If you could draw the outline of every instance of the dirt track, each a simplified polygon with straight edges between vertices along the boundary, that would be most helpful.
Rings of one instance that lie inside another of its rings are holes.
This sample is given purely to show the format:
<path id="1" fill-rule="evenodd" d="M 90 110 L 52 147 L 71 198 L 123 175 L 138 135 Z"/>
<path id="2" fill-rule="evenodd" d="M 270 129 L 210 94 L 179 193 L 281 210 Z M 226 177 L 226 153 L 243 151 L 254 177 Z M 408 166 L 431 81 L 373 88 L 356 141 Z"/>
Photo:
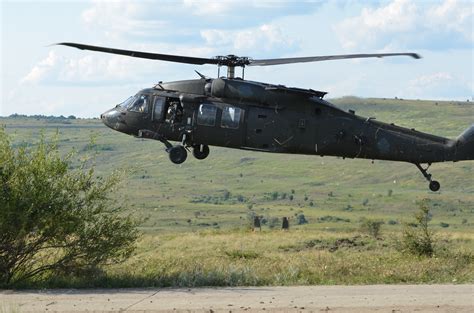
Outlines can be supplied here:
<path id="1" fill-rule="evenodd" d="M 19 291 L 0 291 L 0 312 L 114 312 L 265 312 L 414 312 L 474 312 L 474 285 L 374 285 L 372 286 L 328 286 L 272 287 L 212 288 L 172 289 L 131 289 L 75 290 Z"/>

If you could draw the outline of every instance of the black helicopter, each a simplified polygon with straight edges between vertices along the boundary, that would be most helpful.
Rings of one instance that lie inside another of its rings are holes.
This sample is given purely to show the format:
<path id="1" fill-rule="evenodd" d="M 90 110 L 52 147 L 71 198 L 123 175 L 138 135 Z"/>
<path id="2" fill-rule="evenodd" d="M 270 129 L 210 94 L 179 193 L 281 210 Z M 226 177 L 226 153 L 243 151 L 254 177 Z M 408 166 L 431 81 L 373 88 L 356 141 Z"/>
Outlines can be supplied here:
<path id="1" fill-rule="evenodd" d="M 214 64 L 218 66 L 218 78 L 214 79 L 206 77 L 198 72 L 200 79 L 160 83 L 151 88 L 141 90 L 134 96 L 101 115 L 103 123 L 113 129 L 133 136 L 158 140 L 165 145 L 171 161 L 176 164 L 184 162 L 190 149 L 196 159 L 205 159 L 209 154 L 209 145 L 266 152 L 301 154 L 401 161 L 412 163 L 418 168 L 429 183 L 430 190 L 438 192 L 440 185 L 427 171 L 431 164 L 436 162 L 474 160 L 474 124 L 453 140 L 377 121 L 372 118 L 358 117 L 352 109 L 347 112 L 324 100 L 326 92 L 309 89 L 291 88 L 284 86 L 244 80 L 244 70 L 246 66 L 265 66 L 294 63 L 358 58 L 408 56 L 418 59 L 418 54 L 410 53 L 358 54 L 254 60 L 250 58 L 232 55 L 203 58 L 142 52 L 73 43 L 57 43 L 61 45 L 81 49 L 142 58 L 200 65 L 205 64 Z M 220 66 L 227 66 L 227 77 L 219 77 Z M 242 67 L 242 77 L 235 77 L 235 67 Z M 172 145 L 170 140 L 181 144 Z"/>

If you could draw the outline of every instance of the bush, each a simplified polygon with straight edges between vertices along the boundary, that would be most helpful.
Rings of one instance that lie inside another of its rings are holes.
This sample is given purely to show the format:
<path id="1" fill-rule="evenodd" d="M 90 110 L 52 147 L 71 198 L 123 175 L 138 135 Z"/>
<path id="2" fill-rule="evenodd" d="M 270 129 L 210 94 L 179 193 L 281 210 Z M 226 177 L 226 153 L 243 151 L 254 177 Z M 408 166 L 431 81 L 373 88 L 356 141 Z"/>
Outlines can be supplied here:
<path id="1" fill-rule="evenodd" d="M 276 191 L 272 193 L 271 192 L 271 196 L 272 200 L 277 200 L 279 195 L 280 194 Z"/>
<path id="2" fill-rule="evenodd" d="M 85 162 L 75 170 L 71 170 L 72 153 L 65 156 L 61 156 L 55 143 L 46 143 L 44 137 L 33 149 L 27 149 L 25 145 L 17 149 L 13 148 L 4 129 L 0 128 L 0 286 L 11 286 L 21 281 L 45 278 L 54 275 L 74 274 L 96 271 L 100 266 L 123 261 L 132 253 L 137 236 L 136 223 L 130 216 L 119 215 L 122 209 L 111 205 L 108 194 L 115 189 L 119 181 L 118 176 L 114 175 L 106 179 L 96 178 L 93 168 L 88 169 Z"/>
<path id="3" fill-rule="evenodd" d="M 376 239 L 379 238 L 381 227 L 384 223 L 384 222 L 380 220 L 370 219 L 363 218 L 360 225 L 360 230 L 363 232 L 368 234 Z"/>
<path id="4" fill-rule="evenodd" d="M 308 223 L 307 219 L 306 219 L 304 214 L 300 214 L 296 216 L 296 219 L 297 225 L 301 225 L 306 224 Z"/>
<path id="5" fill-rule="evenodd" d="M 324 222 L 350 222 L 350 219 L 346 218 L 343 218 L 335 216 L 325 215 L 327 216 L 324 216 L 317 218 L 317 222 L 321 223 Z"/>
<path id="6" fill-rule="evenodd" d="M 429 228 L 429 222 L 431 219 L 431 214 L 426 200 L 423 200 L 419 207 L 419 211 L 415 215 L 415 222 L 405 224 L 403 232 L 402 243 L 402 249 L 410 253 L 422 256 L 426 256 L 431 257 L 434 251 L 434 245 L 433 232 Z"/>
<path id="7" fill-rule="evenodd" d="M 272 218 L 268 218 L 268 225 L 270 229 L 272 229 L 280 226 L 280 219 L 277 217 L 270 217 Z"/>

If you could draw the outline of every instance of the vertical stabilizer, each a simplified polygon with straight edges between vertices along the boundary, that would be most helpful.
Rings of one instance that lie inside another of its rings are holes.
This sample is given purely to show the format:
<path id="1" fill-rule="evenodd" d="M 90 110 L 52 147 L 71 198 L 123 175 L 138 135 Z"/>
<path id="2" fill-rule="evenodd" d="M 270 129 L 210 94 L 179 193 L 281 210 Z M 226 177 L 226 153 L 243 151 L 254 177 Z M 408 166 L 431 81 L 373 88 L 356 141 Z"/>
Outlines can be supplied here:
<path id="1" fill-rule="evenodd" d="M 454 161 L 469 160 L 474 160 L 474 123 L 460 135 L 456 140 L 454 148 L 455 149 L 454 156 Z"/>

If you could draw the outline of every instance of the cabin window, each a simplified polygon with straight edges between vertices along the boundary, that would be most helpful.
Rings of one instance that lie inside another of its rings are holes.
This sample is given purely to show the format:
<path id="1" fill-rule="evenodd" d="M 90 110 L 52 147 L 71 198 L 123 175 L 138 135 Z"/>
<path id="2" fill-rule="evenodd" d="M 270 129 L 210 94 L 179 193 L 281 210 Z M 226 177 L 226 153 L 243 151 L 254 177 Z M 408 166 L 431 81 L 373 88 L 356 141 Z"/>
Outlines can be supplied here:
<path id="1" fill-rule="evenodd" d="M 136 100 L 130 108 L 129 110 L 135 112 L 144 113 L 148 113 L 148 103 L 149 95 L 139 95 Z"/>
<path id="2" fill-rule="evenodd" d="M 153 109 L 153 115 L 152 119 L 155 120 L 161 120 L 163 115 L 163 111 L 165 104 L 165 100 L 167 100 L 163 97 L 158 97 L 160 96 L 156 97 L 155 98 Z"/>
<path id="3" fill-rule="evenodd" d="M 226 107 L 222 110 L 221 127 L 224 128 L 228 128 L 235 129 L 239 128 L 240 121 L 243 109 L 242 111 L 240 108 L 234 107 L 232 107 L 228 106 L 230 107 Z"/>
<path id="4" fill-rule="evenodd" d="M 216 107 L 210 104 L 201 104 L 199 108 L 197 119 L 197 123 L 198 125 L 209 126 L 215 126 L 215 124 L 217 109 Z"/>

